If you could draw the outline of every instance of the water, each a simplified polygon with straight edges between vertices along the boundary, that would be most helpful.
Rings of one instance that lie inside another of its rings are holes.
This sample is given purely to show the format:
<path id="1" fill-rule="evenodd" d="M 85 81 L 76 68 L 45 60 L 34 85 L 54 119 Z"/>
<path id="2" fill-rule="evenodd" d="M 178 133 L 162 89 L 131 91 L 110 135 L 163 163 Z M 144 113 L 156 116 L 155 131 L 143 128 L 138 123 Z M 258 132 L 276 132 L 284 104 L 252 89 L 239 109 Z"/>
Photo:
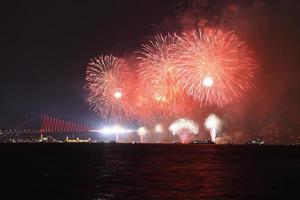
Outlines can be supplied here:
<path id="1" fill-rule="evenodd" d="M 185 145 L 171 144 L 167 145 L 117 144 L 0 144 L 1 159 L 0 172 L 0 199 L 210 199 L 240 199 L 244 200 L 251 199 L 289 199 L 295 195 L 300 196 L 300 147 L 290 146 L 260 146 L 216 145 Z"/>

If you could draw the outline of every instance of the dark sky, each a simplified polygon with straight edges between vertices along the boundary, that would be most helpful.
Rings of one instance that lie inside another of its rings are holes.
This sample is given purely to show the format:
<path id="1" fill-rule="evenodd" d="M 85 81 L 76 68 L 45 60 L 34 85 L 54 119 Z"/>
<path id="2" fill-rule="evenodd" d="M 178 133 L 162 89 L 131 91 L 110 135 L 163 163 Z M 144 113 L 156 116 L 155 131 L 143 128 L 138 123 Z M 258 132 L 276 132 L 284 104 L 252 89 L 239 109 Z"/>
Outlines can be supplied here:
<path id="1" fill-rule="evenodd" d="M 66 119 L 84 122 L 89 122 L 96 119 L 95 115 L 89 111 L 85 100 L 86 94 L 83 90 L 85 71 L 90 58 L 102 54 L 125 54 L 139 47 L 139 38 L 151 32 L 151 24 L 157 24 L 166 16 L 173 13 L 173 5 L 164 1 L 84 1 L 80 3 L 70 1 L 20 1 L 6 5 L 3 15 L 5 19 L 5 35 L 1 38 L 5 45 L 3 57 L 5 61 L 1 66 L 1 88 L 0 110 L 1 116 L 0 127 L 9 127 L 14 126 L 16 122 L 24 120 L 38 113 L 47 113 Z"/>
<path id="2" fill-rule="evenodd" d="M 246 40 L 255 53 L 260 68 L 255 81 L 257 89 L 244 98 L 239 105 L 226 107 L 222 112 L 225 117 L 234 118 L 230 123 L 237 123 L 238 128 L 256 130 L 274 123 L 279 123 L 299 129 L 300 125 L 300 96 L 299 92 L 300 74 L 300 7 L 298 1 L 259 1 L 223 1 L 186 1 L 187 2 L 197 2 L 182 5 L 181 1 L 152 0 L 150 1 L 125 0 L 121 1 L 72 1 L 17 1 L 2 5 L 2 29 L 1 34 L 2 54 L 0 81 L 1 96 L 0 101 L 0 127 L 13 127 L 17 122 L 25 120 L 38 113 L 48 113 L 61 118 L 86 123 L 93 124 L 97 123 L 97 117 L 88 108 L 86 101 L 86 92 L 82 90 L 84 83 L 85 70 L 90 58 L 102 54 L 128 55 L 138 48 L 143 37 L 154 33 L 152 24 L 159 24 L 167 18 L 176 19 L 180 16 L 179 24 L 186 29 L 194 19 L 204 18 L 228 26 L 240 34 L 242 38 Z"/>

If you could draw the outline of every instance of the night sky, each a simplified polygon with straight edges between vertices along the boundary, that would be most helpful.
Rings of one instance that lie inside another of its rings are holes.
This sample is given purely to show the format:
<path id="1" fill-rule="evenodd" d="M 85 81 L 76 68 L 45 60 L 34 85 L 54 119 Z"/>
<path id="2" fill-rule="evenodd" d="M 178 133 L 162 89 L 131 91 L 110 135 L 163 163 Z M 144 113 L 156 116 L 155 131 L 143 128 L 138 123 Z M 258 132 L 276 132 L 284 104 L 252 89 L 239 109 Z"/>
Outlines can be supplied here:
<path id="1" fill-rule="evenodd" d="M 173 28 L 178 27 L 182 30 L 191 28 L 200 19 L 208 19 L 208 25 L 215 26 L 219 25 L 235 31 L 247 42 L 254 52 L 260 68 L 254 82 L 257 88 L 251 91 L 243 98 L 239 104 L 229 105 L 218 111 L 224 119 L 228 119 L 231 129 L 252 132 L 268 127 L 290 128 L 297 132 L 300 127 L 300 92 L 299 88 L 300 78 L 300 7 L 298 1 L 215 1 L 169 1 L 155 0 L 147 1 L 81 1 L 81 3 L 73 1 L 17 1 L 2 5 L 1 17 L 3 21 L 1 35 L 2 57 L 0 79 L 1 96 L 0 101 L 0 128 L 7 128 L 14 127 L 16 123 L 27 119 L 39 113 L 46 113 L 64 119 L 95 125 L 101 120 L 90 110 L 86 101 L 87 93 L 82 89 L 85 83 L 85 70 L 90 58 L 103 54 L 113 54 L 119 56 L 128 56 L 138 49 L 145 38 L 154 34 L 157 30 L 154 25 L 158 25 L 167 19 L 175 24 Z"/>

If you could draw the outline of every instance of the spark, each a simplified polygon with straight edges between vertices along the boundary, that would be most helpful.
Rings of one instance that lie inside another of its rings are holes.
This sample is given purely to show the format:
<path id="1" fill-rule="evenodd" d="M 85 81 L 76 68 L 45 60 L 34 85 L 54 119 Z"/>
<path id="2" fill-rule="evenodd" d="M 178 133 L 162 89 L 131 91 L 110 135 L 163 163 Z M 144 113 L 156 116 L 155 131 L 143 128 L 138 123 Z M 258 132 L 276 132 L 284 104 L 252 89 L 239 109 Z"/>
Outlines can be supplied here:
<path id="1" fill-rule="evenodd" d="M 138 134 L 140 137 L 140 142 L 142 143 L 144 138 L 149 131 L 148 131 L 147 127 L 143 126 L 141 128 L 140 126 L 138 130 Z"/>
<path id="2" fill-rule="evenodd" d="M 247 90 L 254 87 L 252 82 L 257 66 L 252 53 L 244 41 L 241 41 L 235 33 L 216 29 L 205 29 L 203 30 L 194 30 L 192 34 L 185 34 L 181 37 L 180 52 L 180 65 L 175 69 L 178 79 L 179 84 L 184 88 L 188 95 L 193 96 L 194 100 L 198 102 L 202 105 L 216 105 L 220 107 L 233 102 L 237 102 Z"/>
<path id="3" fill-rule="evenodd" d="M 111 55 L 107 56 L 102 56 L 92 59 L 87 68 L 86 77 L 87 83 L 85 88 L 90 93 L 87 100 L 89 104 L 91 109 L 104 118 L 110 120 L 115 121 L 119 121 L 123 118 L 129 116 L 125 107 L 128 100 L 128 93 L 130 93 L 131 87 L 128 80 L 130 76 L 129 70 L 127 64 L 124 59 L 121 59 Z"/>
<path id="4" fill-rule="evenodd" d="M 176 48 L 178 45 L 179 37 L 176 35 L 171 35 L 169 34 L 165 36 L 161 35 L 157 35 L 151 40 L 142 45 L 142 49 L 138 52 L 137 51 L 139 61 L 140 61 L 138 73 L 140 81 L 147 91 L 150 99 L 152 97 L 155 101 L 153 104 L 153 110 L 160 115 L 164 115 L 166 117 L 173 115 L 177 115 L 182 114 L 190 108 L 191 108 L 191 103 L 188 107 L 186 103 L 187 98 L 182 89 L 178 84 L 177 80 L 174 73 L 175 69 L 178 64 L 178 52 Z"/>
<path id="5" fill-rule="evenodd" d="M 199 130 L 199 128 L 198 124 L 191 120 L 183 118 L 182 118 L 175 121 L 169 126 L 169 130 L 174 134 L 172 135 L 178 135 L 182 143 L 187 143 L 193 140 L 193 135 L 198 134 Z"/>
<path id="6" fill-rule="evenodd" d="M 212 141 L 215 142 L 216 140 L 217 133 L 219 132 L 222 126 L 222 121 L 214 114 L 210 114 L 206 120 L 205 119 L 205 124 L 204 124 L 207 129 L 210 130 L 210 133 Z"/>
<path id="7" fill-rule="evenodd" d="M 118 99 L 122 97 L 122 93 L 120 91 L 116 91 L 114 94 L 114 97 Z"/>
<path id="8" fill-rule="evenodd" d="M 164 129 L 162 125 L 160 124 L 156 124 L 154 130 L 156 133 L 163 133 L 164 131 Z"/>
<path id="9" fill-rule="evenodd" d="M 203 79 L 202 84 L 206 87 L 208 88 L 213 86 L 214 82 L 212 77 L 210 76 L 205 76 Z"/>

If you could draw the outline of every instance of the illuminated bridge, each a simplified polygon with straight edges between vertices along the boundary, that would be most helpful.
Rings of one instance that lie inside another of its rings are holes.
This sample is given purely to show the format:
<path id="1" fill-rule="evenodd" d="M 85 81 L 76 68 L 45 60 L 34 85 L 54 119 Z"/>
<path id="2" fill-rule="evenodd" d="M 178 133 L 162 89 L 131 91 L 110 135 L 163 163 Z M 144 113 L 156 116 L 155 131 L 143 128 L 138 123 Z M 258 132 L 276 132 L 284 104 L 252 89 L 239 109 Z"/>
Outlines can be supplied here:
<path id="1" fill-rule="evenodd" d="M 19 123 L 14 127 L 16 128 L 10 129 L 0 130 L 0 140 L 11 139 L 15 140 L 16 139 L 24 141 L 36 141 L 43 137 L 50 137 L 54 140 L 64 140 L 67 138 L 74 139 L 88 139 L 92 137 L 95 137 L 95 133 L 89 131 L 95 129 L 88 125 L 76 122 L 69 121 L 55 117 L 45 114 L 39 114 L 27 120 Z"/>

